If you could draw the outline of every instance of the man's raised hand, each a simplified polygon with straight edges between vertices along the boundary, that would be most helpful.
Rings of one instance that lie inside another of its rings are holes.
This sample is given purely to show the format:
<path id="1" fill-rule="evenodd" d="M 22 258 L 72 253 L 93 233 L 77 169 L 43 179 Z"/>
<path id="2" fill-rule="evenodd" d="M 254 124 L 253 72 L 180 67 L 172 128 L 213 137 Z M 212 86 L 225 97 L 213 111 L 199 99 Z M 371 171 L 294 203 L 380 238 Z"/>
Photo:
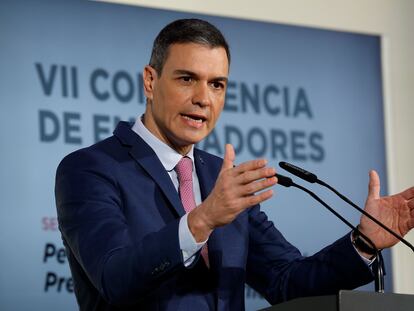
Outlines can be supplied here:
<path id="1" fill-rule="evenodd" d="M 235 167 L 234 168 L 235 154 L 232 144 L 226 144 L 225 151 L 222 167 L 215 185 L 212 191 L 203 203 L 188 214 L 188 223 L 190 230 L 198 242 L 206 240 L 211 232 L 217 227 L 225 225 L 231 222 L 242 212 L 246 209 L 252 206 L 260 203 L 272 197 L 273 191 L 269 188 L 277 183 L 277 178 L 274 176 L 276 172 L 274 168 L 266 167 L 267 161 L 263 159 L 247 161 Z"/>
<path id="2" fill-rule="evenodd" d="M 369 187 L 368 194 L 365 206 L 365 211 L 369 213 L 397 233 L 402 236 L 406 235 L 414 226 L 414 187 L 409 188 L 397 194 L 383 197 L 380 196 L 380 180 L 376 171 L 371 171 L 370 174 Z M 365 216 L 362 216 L 359 227 L 360 231 L 369 237 L 379 250 L 380 249 L 391 247 L 399 241 L 395 238 Z"/>

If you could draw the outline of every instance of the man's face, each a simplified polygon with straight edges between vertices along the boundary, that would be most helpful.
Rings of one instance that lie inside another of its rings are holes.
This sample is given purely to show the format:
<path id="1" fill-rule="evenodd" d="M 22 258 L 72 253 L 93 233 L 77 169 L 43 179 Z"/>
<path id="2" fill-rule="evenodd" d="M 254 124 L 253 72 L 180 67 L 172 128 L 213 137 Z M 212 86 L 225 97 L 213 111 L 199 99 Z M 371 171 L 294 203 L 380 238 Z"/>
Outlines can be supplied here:
<path id="1" fill-rule="evenodd" d="M 169 47 L 169 52 L 160 77 L 152 67 L 146 66 L 144 72 L 144 81 L 145 93 L 148 100 L 144 121 L 147 128 L 160 139 L 182 154 L 186 154 L 192 145 L 200 141 L 208 135 L 214 127 L 224 105 L 226 87 L 229 67 L 226 51 L 221 47 L 214 48 L 194 43 L 187 43 L 183 44 L 174 44 Z"/>

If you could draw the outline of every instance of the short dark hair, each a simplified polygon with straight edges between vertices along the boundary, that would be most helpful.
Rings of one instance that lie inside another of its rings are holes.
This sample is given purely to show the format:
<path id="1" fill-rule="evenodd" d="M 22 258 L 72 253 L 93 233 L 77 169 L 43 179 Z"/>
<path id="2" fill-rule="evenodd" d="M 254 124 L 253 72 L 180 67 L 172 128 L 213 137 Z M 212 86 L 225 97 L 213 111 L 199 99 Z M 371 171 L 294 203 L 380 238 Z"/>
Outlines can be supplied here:
<path id="1" fill-rule="evenodd" d="M 180 19 L 172 22 L 163 28 L 155 39 L 154 42 L 149 65 L 155 69 L 160 76 L 168 54 L 170 45 L 177 43 L 195 43 L 208 46 L 212 48 L 219 47 L 223 47 L 226 52 L 228 61 L 230 65 L 230 52 L 228 44 L 220 30 L 213 25 L 206 21 L 198 19 Z"/>

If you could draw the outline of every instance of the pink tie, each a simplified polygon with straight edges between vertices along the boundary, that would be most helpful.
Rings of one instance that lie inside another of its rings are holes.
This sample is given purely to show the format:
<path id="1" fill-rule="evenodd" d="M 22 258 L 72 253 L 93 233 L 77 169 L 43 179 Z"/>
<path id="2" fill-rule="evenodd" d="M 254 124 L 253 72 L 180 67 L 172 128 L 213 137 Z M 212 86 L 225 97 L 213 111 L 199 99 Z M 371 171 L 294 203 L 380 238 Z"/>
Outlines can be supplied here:
<path id="1" fill-rule="evenodd" d="M 175 167 L 175 170 L 177 174 L 179 183 L 179 192 L 182 203 L 185 211 L 188 213 L 193 210 L 196 206 L 193 190 L 192 169 L 193 168 L 192 161 L 189 157 L 182 157 Z M 207 244 L 202 247 L 201 253 L 207 266 L 209 267 L 209 261 L 208 257 Z"/>

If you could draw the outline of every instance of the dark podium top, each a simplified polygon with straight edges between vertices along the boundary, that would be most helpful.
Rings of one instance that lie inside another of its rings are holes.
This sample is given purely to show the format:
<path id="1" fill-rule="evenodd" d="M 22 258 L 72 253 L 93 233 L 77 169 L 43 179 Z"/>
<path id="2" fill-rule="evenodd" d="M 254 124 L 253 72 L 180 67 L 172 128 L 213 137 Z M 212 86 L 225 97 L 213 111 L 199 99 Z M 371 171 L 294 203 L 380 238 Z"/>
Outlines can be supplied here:
<path id="1" fill-rule="evenodd" d="M 379 293 L 355 291 L 349 291 L 343 290 L 336 295 L 299 298 L 264 309 L 261 311 L 300 311 L 304 310 L 317 311 L 414 311 L 414 295 L 386 293 Z"/>

